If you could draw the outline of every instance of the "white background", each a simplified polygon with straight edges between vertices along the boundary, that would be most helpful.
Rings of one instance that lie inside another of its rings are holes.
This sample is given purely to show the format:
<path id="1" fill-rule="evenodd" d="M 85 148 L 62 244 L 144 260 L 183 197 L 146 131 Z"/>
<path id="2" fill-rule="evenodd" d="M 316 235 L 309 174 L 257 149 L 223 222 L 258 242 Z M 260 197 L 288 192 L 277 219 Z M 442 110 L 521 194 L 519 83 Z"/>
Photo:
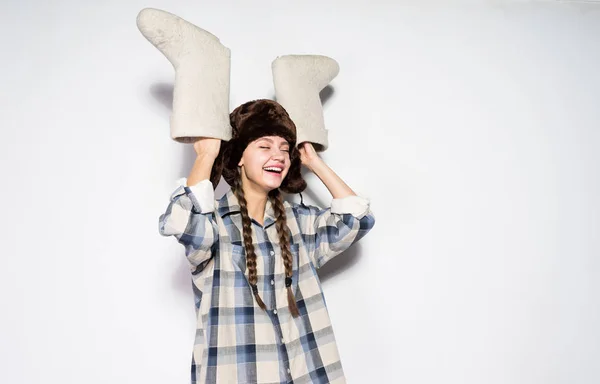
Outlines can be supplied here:
<path id="1" fill-rule="evenodd" d="M 370 196 L 377 223 L 365 239 L 325 267 L 321 275 L 348 383 L 589 384 L 600 383 L 600 103 L 600 3 L 516 2 L 318 1 L 51 1 L 13 0 L 0 2 L 1 67 L 0 86 L 2 240 L 0 276 L 0 383 L 13 384 L 48 383 L 188 383 L 195 319 L 189 271 L 180 244 L 158 234 L 158 220 L 179 177 L 187 176 L 194 157 L 193 147 L 170 140 L 168 123 L 174 70 L 166 58 L 143 37 L 134 24 L 138 11 L 147 6 L 168 10 L 216 34 L 232 51 L 231 108 L 253 98 L 274 97 L 270 64 L 277 55 L 309 53 L 333 56 L 342 68 L 324 108 L 331 147 L 321 156 L 352 188 Z M 316 205 L 328 206 L 331 197 L 317 177 L 306 175 L 310 188 L 304 196 Z"/>

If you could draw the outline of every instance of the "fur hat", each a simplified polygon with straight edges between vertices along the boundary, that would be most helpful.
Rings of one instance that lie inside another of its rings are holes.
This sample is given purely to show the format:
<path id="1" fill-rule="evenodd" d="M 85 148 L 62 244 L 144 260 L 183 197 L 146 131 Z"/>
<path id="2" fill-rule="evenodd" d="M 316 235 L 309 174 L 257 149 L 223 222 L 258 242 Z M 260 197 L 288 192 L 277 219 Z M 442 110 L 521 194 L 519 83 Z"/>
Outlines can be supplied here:
<path id="1" fill-rule="evenodd" d="M 222 141 L 220 151 L 212 168 L 211 177 L 213 188 L 217 186 L 222 175 L 228 184 L 232 187 L 234 178 L 238 177 L 238 164 L 247 145 L 251 142 L 263 136 L 279 136 L 287 140 L 290 145 L 290 156 L 291 164 L 288 172 L 279 189 L 287 193 L 298 193 L 303 191 L 307 185 L 301 174 L 301 165 L 300 154 L 296 146 L 296 126 L 284 108 L 276 101 L 265 99 L 260 99 L 247 102 L 237 107 L 230 115 L 230 122 L 232 129 L 232 138 L 228 141 Z"/>

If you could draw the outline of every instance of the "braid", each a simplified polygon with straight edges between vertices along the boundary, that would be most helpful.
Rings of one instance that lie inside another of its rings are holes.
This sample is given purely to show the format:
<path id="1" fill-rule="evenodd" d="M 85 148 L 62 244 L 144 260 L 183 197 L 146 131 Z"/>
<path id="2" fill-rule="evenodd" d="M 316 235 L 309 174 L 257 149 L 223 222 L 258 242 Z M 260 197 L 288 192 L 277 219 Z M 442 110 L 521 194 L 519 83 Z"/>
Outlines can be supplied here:
<path id="1" fill-rule="evenodd" d="M 291 281 L 293 274 L 293 257 L 290 248 L 290 238 L 288 230 L 285 210 L 281 193 L 278 188 L 271 192 L 270 197 L 269 196 L 275 215 L 277 232 L 279 236 L 280 246 L 285 268 L 287 293 L 288 295 L 288 307 L 293 317 L 299 317 L 299 312 L 291 286 Z"/>
<path id="2" fill-rule="evenodd" d="M 252 239 L 252 231 L 251 220 L 248 214 L 246 202 L 242 186 L 241 185 L 241 179 L 238 175 L 234 180 L 232 189 L 239 202 L 241 214 L 242 214 L 243 236 L 244 245 L 246 252 L 246 259 L 249 276 L 249 281 L 251 285 L 253 293 L 258 305 L 264 310 L 266 310 L 266 306 L 258 294 L 257 283 L 257 269 L 256 256 Z"/>

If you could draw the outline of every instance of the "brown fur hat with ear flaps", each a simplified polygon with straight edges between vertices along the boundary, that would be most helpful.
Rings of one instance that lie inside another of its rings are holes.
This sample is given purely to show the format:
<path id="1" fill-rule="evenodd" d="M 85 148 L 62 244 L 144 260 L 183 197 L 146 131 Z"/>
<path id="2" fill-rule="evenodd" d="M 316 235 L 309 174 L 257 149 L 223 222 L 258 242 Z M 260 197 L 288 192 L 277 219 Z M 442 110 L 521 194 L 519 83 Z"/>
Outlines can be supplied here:
<path id="1" fill-rule="evenodd" d="M 296 127 L 286 111 L 280 104 L 272 100 L 260 99 L 247 102 L 236 108 L 230 115 L 230 122 L 232 129 L 232 139 L 228 141 L 222 141 L 220 151 L 212 168 L 211 177 L 213 188 L 217 186 L 222 175 L 228 184 L 232 187 L 234 179 L 238 176 L 238 164 L 247 145 L 258 138 L 265 136 L 279 136 L 287 140 L 290 146 L 290 156 L 291 164 L 288 172 L 279 189 L 287 193 L 298 193 L 303 191 L 307 185 L 301 174 L 301 165 L 300 154 L 296 146 Z"/>

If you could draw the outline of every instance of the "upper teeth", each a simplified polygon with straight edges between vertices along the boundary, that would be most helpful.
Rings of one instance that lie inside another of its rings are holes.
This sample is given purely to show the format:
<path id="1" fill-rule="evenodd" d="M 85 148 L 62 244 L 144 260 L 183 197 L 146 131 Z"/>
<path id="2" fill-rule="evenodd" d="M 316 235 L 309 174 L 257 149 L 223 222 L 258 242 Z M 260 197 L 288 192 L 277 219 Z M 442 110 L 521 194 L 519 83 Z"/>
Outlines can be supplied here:
<path id="1" fill-rule="evenodd" d="M 281 168 L 273 167 L 266 167 L 265 170 L 271 170 L 279 172 L 283 171 L 282 170 Z"/>

